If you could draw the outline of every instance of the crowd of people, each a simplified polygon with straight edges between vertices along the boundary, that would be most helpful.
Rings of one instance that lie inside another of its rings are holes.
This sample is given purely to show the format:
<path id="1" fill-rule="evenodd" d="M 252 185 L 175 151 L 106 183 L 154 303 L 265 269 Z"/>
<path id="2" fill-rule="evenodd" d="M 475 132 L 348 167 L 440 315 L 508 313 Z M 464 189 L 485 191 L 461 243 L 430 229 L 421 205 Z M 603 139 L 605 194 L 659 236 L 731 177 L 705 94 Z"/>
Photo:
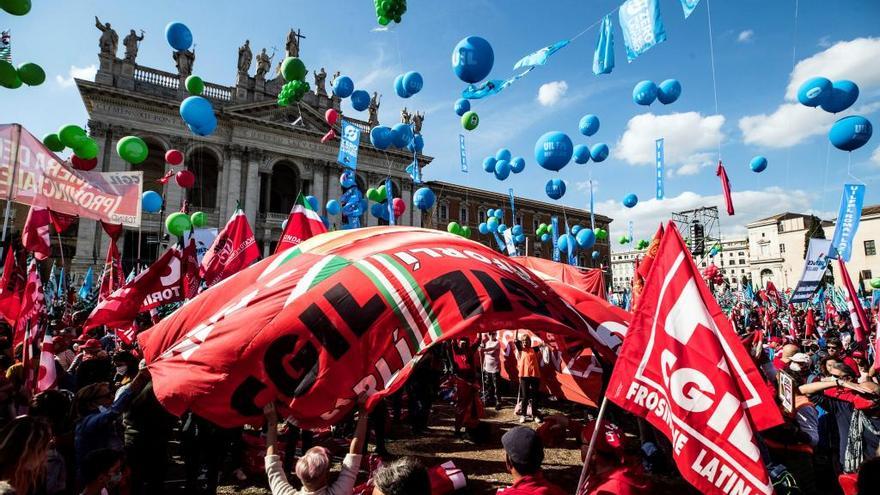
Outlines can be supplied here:
<path id="1" fill-rule="evenodd" d="M 403 389 L 379 402 L 368 414 L 361 403 L 353 417 L 327 431 L 300 430 L 292 421 L 280 420 L 272 403 L 265 408 L 265 424 L 233 429 L 221 428 L 190 412 L 179 419 L 165 411 L 153 392 L 150 374 L 136 345 L 127 345 L 114 334 L 100 329 L 83 336 L 77 327 L 52 320 L 49 325 L 57 377 L 54 388 L 37 393 L 27 388 L 22 345 L 13 346 L 12 328 L 2 323 L 0 332 L 0 494 L 94 494 L 215 493 L 222 478 L 240 483 L 255 473 L 246 469 L 255 439 L 267 485 L 273 494 L 391 494 L 433 493 L 429 470 L 415 457 L 392 458 L 385 446 L 387 423 L 406 417 L 413 436 L 430 435 L 434 404 L 445 399 L 455 405 L 454 434 L 458 438 L 489 447 L 495 442 L 485 408 L 512 408 L 518 422 L 536 424 L 510 427 L 500 439 L 513 485 L 500 491 L 505 495 L 535 494 L 556 495 L 564 492 L 541 473 L 545 446 L 568 445 L 572 437 L 581 443 L 582 460 L 595 427 L 595 409 L 582 406 L 566 408 L 570 415 L 542 415 L 541 367 L 549 364 L 539 341 L 522 332 L 506 348 L 494 332 L 433 346 L 416 366 Z M 736 304 L 729 317 L 784 412 L 785 424 L 761 433 L 762 453 L 778 493 L 872 493 L 880 475 L 880 384 L 870 341 L 855 339 L 852 324 L 846 313 L 819 318 L 809 336 L 798 330 L 808 327 L 807 312 L 793 311 L 784 319 L 768 319 L 760 305 Z M 676 475 L 669 441 L 642 421 L 612 406 L 594 445 L 583 494 L 692 492 Z M 334 453 L 318 443 L 330 437 L 341 439 L 352 438 L 337 475 L 330 475 Z M 517 389 L 501 377 L 505 348 L 515 355 Z M 172 463 L 173 453 L 181 457 L 183 466 Z M 373 456 L 368 456 L 368 441 L 374 444 Z"/>

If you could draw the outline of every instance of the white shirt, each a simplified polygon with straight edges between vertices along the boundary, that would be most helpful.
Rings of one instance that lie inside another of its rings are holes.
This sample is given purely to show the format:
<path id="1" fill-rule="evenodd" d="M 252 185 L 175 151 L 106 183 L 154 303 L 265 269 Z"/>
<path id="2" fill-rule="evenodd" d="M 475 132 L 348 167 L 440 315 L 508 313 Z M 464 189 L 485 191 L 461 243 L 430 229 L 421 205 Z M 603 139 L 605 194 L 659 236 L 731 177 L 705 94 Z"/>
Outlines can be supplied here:
<path id="1" fill-rule="evenodd" d="M 488 373 L 495 373 L 499 372 L 499 367 L 500 345 L 498 341 L 489 340 L 482 344 L 483 352 L 483 370 Z"/>
<path id="2" fill-rule="evenodd" d="M 265 467 L 271 492 L 275 495 L 351 495 L 361 463 L 362 455 L 349 453 L 344 458 L 341 471 L 335 482 L 328 486 L 323 487 L 315 491 L 310 491 L 304 488 L 297 490 L 290 485 L 285 474 L 281 460 L 278 455 L 266 455 L 265 460 Z"/>

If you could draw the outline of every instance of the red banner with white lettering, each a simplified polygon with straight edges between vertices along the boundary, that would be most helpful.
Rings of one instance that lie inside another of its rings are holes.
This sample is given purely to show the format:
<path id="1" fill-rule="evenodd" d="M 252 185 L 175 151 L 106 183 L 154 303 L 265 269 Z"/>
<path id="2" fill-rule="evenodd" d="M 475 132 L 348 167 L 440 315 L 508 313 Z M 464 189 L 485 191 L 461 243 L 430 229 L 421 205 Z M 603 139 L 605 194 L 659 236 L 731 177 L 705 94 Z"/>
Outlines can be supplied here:
<path id="1" fill-rule="evenodd" d="M 479 243 L 440 231 L 408 227 L 374 227 L 325 233 L 253 265 L 204 292 L 138 337 L 151 371 L 156 396 L 166 408 L 177 415 L 189 410 L 224 427 L 262 421 L 262 407 L 272 400 L 283 404 L 281 413 L 293 416 L 299 425 L 307 428 L 336 423 L 347 415 L 361 392 L 371 394 L 367 406 L 402 386 L 420 354 L 437 342 L 515 326 L 533 331 L 552 346 L 558 333 L 575 340 L 589 338 L 583 318 L 536 275 Z"/>
<path id="2" fill-rule="evenodd" d="M 747 493 L 771 494 L 773 489 L 759 451 L 755 432 L 775 426 L 782 421 L 780 412 L 756 367 L 701 277 L 677 229 L 670 223 L 666 230 L 644 290 L 639 308 L 635 312 L 619 354 L 607 391 L 608 398 L 626 410 L 644 418 L 665 435 L 672 442 L 673 456 L 683 477 L 701 492 L 709 494 Z"/>
<path id="3" fill-rule="evenodd" d="M 10 198 L 15 202 L 49 209 L 55 212 L 134 227 L 140 227 L 141 217 L 142 171 L 99 172 L 75 170 L 45 147 L 42 142 L 21 126 L 10 124 L 0 125 L 0 200 Z"/>
<path id="4" fill-rule="evenodd" d="M 261 256 L 253 232 L 243 211 L 239 208 L 234 213 L 224 228 L 218 235 L 211 246 L 203 257 L 200 272 L 203 279 L 209 287 L 247 267 Z"/>

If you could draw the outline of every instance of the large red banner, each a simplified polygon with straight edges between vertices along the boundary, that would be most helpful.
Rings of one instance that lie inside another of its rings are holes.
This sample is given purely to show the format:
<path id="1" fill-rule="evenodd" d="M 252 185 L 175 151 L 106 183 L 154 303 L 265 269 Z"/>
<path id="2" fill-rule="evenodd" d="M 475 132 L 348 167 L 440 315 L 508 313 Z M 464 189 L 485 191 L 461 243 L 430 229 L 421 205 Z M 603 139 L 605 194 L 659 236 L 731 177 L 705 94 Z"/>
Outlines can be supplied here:
<path id="1" fill-rule="evenodd" d="M 557 345 L 558 334 L 574 340 L 590 339 L 584 319 L 537 276 L 481 244 L 443 232 L 412 227 L 377 227 L 325 233 L 259 262 L 203 292 L 138 338 L 152 373 L 155 393 L 166 408 L 177 415 L 189 410 L 225 427 L 261 421 L 262 407 L 271 400 L 282 403 L 282 413 L 292 415 L 303 428 L 331 424 L 344 417 L 362 391 L 371 395 L 367 406 L 401 386 L 421 353 L 436 342 L 506 328 L 528 328 L 550 345 Z"/>
<path id="2" fill-rule="evenodd" d="M 578 267 L 541 258 L 525 256 L 510 258 L 521 265 L 533 271 L 572 286 L 603 299 L 607 299 L 603 270 Z"/>
<path id="3" fill-rule="evenodd" d="M 141 220 L 142 171 L 99 172 L 75 170 L 49 150 L 34 135 L 18 125 L 6 124 L 0 126 L 0 201 L 10 197 L 15 202 L 49 209 L 56 212 L 133 227 L 139 227 Z"/>
<path id="4" fill-rule="evenodd" d="M 773 490 L 758 448 L 755 432 L 775 426 L 782 421 L 779 410 L 753 362 L 704 282 L 676 228 L 670 223 L 662 239 L 653 267 L 646 281 L 639 308 L 635 312 L 618 356 L 607 390 L 607 398 L 629 411 L 644 418 L 671 440 L 674 458 L 683 477 L 704 494 L 750 493 L 772 494 Z"/>

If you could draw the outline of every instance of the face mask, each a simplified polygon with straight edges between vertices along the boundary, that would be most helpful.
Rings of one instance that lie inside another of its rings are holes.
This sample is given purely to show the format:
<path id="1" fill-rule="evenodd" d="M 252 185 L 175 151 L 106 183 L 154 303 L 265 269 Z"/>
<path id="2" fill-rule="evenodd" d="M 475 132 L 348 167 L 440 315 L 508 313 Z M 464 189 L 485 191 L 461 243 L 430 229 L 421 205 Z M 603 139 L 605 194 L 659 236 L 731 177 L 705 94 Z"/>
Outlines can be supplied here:
<path id="1" fill-rule="evenodd" d="M 117 374 L 122 375 L 126 374 L 128 369 L 127 365 L 123 365 L 121 366 L 117 366 L 116 369 Z"/>

